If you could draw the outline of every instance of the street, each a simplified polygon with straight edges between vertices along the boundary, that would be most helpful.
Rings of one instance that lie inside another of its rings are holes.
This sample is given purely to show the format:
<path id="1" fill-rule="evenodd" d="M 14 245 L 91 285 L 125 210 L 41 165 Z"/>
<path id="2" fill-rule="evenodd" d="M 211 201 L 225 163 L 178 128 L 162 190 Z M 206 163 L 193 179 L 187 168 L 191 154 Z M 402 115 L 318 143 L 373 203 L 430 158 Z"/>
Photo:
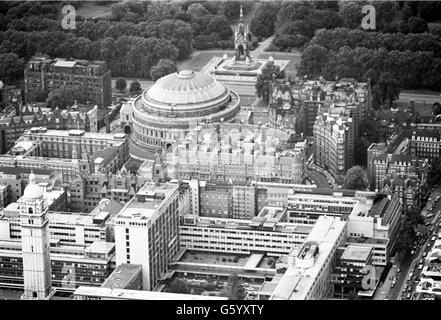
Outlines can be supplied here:
<path id="1" fill-rule="evenodd" d="M 424 265 L 424 256 L 430 249 L 432 244 L 431 239 L 433 235 L 437 233 L 439 227 L 441 215 L 441 201 L 436 200 L 438 196 L 441 196 L 441 188 L 438 187 L 430 196 L 430 199 L 427 203 L 423 211 L 427 213 L 425 217 L 425 223 L 430 224 L 431 227 L 426 227 L 426 232 L 421 235 L 421 239 L 417 243 L 416 247 L 414 247 L 415 252 L 405 258 L 400 267 L 401 267 L 402 272 L 398 280 L 395 288 L 391 292 L 390 299 L 416 299 L 415 293 L 415 289 L 421 277 L 422 267 L 419 265 Z M 427 218 L 429 213 L 433 213 L 433 217 Z M 428 210 L 428 207 L 433 206 L 432 210 Z"/>

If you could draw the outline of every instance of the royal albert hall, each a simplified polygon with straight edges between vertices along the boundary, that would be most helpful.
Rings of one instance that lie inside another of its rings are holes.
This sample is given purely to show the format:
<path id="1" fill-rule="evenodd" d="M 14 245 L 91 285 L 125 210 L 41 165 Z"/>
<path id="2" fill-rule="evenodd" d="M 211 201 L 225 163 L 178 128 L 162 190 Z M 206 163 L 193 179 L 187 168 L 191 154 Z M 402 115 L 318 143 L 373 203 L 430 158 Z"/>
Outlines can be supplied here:
<path id="1" fill-rule="evenodd" d="M 153 151 L 160 148 L 167 149 L 179 139 L 184 138 L 190 128 L 202 123 L 211 122 L 232 121 L 239 110 L 239 96 L 225 85 L 219 82 L 212 77 L 204 73 L 187 70 L 184 70 L 161 77 L 150 89 L 145 90 L 132 104 L 132 143 L 135 143 L 137 148 L 141 148 L 147 151 Z"/>

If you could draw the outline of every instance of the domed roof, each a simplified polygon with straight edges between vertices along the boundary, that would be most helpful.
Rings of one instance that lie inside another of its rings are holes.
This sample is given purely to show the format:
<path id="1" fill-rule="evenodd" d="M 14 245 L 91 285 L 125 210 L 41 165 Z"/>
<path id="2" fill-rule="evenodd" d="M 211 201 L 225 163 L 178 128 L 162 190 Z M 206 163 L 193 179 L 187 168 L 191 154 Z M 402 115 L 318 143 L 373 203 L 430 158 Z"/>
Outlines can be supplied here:
<path id="1" fill-rule="evenodd" d="M 164 104 L 191 104 L 200 103 L 215 99 L 225 95 L 228 91 L 227 87 L 217 81 L 212 77 L 201 72 L 196 72 L 189 70 L 183 70 L 181 71 L 167 75 L 161 78 L 148 90 L 144 94 L 146 99 L 155 101 Z"/>
<path id="2" fill-rule="evenodd" d="M 41 199 L 43 196 L 43 190 L 40 186 L 36 184 L 35 178 L 35 174 L 31 173 L 29 176 L 29 183 L 26 187 L 24 191 L 23 197 L 27 200 L 32 200 Z"/>

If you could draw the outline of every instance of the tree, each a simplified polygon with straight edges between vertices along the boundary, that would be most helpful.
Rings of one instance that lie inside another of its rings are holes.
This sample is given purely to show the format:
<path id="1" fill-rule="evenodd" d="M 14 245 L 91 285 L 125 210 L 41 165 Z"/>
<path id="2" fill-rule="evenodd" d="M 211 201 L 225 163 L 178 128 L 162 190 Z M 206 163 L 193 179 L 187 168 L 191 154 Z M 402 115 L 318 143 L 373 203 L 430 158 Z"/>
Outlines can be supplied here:
<path id="1" fill-rule="evenodd" d="M 141 91 L 141 86 L 139 81 L 135 80 L 130 83 L 130 87 L 129 89 L 130 93 L 135 94 L 133 93 L 137 93 Z"/>
<path id="2" fill-rule="evenodd" d="M 430 188 L 436 184 L 439 184 L 441 180 L 441 162 L 437 161 L 433 161 L 435 162 L 432 162 L 429 173 L 427 179 L 427 183 Z"/>
<path id="3" fill-rule="evenodd" d="M 126 89 L 127 85 L 127 83 L 125 79 L 123 78 L 118 78 L 115 83 L 115 89 L 116 89 L 122 92 L 123 91 Z"/>
<path id="4" fill-rule="evenodd" d="M 129 9 L 128 3 L 124 2 L 125 3 L 116 3 L 112 5 L 111 10 L 111 19 L 117 21 L 121 21 L 121 20 L 124 16 L 130 12 L 130 7 Z"/>
<path id="5" fill-rule="evenodd" d="M 233 274 L 229 277 L 227 286 L 224 289 L 222 293 L 223 295 L 227 296 L 229 300 L 242 300 L 246 297 L 246 292 L 241 283 L 240 284 L 240 280 L 237 275 L 238 274 Z"/>
<path id="6" fill-rule="evenodd" d="M 274 32 L 275 28 L 275 23 L 277 16 L 279 8 L 277 3 L 262 2 L 259 3 L 254 15 L 251 20 L 250 25 L 250 30 L 253 35 L 258 36 L 267 37 L 271 36 Z"/>
<path id="7" fill-rule="evenodd" d="M 225 1 L 223 10 L 225 17 L 231 20 L 233 19 L 237 19 L 239 17 L 240 11 L 240 7 L 241 3 L 238 1 Z"/>
<path id="8" fill-rule="evenodd" d="M 161 59 L 156 66 L 153 66 L 150 71 L 150 78 L 155 81 L 164 76 L 177 71 L 177 69 L 176 65 L 173 61 L 166 59 Z"/>
<path id="9" fill-rule="evenodd" d="M 415 240 L 416 236 L 416 229 L 419 223 L 423 223 L 424 219 L 421 215 L 419 208 L 413 208 L 408 211 L 401 221 L 401 227 L 397 239 L 397 251 L 400 257 L 400 258 L 404 258 L 408 253 L 411 249 Z"/>
<path id="10" fill-rule="evenodd" d="M 258 76 L 256 84 L 256 89 L 258 97 L 263 99 L 266 104 L 268 104 L 272 85 L 275 79 L 281 79 L 285 78 L 285 72 L 280 70 L 280 67 L 275 65 L 274 63 L 269 63 L 262 71 L 262 73 Z"/>
<path id="11" fill-rule="evenodd" d="M 63 109 L 74 104 L 75 102 L 80 103 L 87 103 L 87 96 L 81 88 L 77 87 L 78 88 L 65 88 L 52 90 L 49 94 L 46 101 L 50 107 L 54 108 L 57 107 Z"/>
<path id="12" fill-rule="evenodd" d="M 373 90 L 374 99 L 381 104 L 388 102 L 389 109 L 392 106 L 394 100 L 398 99 L 400 93 L 400 89 L 396 80 L 391 77 L 390 73 L 385 72 L 380 75 L 379 79 L 377 84 L 373 86 Z"/>
<path id="13" fill-rule="evenodd" d="M 418 17 L 410 17 L 407 22 L 407 24 L 403 25 L 402 33 L 423 33 L 428 31 L 429 30 L 427 22 L 423 19 Z"/>
<path id="14" fill-rule="evenodd" d="M 0 80 L 7 82 L 11 82 L 21 77 L 23 73 L 24 65 L 24 60 L 18 57 L 18 55 L 14 53 L 4 53 L 0 55 Z"/>
<path id="15" fill-rule="evenodd" d="M 344 26 L 348 28 L 353 29 L 359 28 L 361 24 L 363 16 L 362 9 L 363 4 L 358 2 L 343 2 L 340 8 L 339 12 L 343 20 L 343 22 Z"/>
<path id="16" fill-rule="evenodd" d="M 191 290 L 185 281 L 182 280 L 177 278 L 174 278 L 172 282 L 170 284 L 167 290 L 168 292 L 185 294 L 189 294 L 191 291 Z"/>
<path id="17" fill-rule="evenodd" d="M 366 172 L 359 166 L 354 166 L 348 170 L 344 178 L 344 188 L 354 190 L 365 190 L 368 186 L 368 181 Z"/>
<path id="18" fill-rule="evenodd" d="M 306 75 L 312 77 L 316 77 L 322 75 L 324 69 L 328 62 L 328 50 L 322 46 L 314 44 L 312 45 L 308 45 L 303 51 L 301 57 L 301 61 L 298 70 L 299 74 Z"/>
<path id="19" fill-rule="evenodd" d="M 194 18 L 197 17 L 202 17 L 205 15 L 209 14 L 209 13 L 202 4 L 198 3 L 192 3 L 188 8 L 186 12 Z"/>

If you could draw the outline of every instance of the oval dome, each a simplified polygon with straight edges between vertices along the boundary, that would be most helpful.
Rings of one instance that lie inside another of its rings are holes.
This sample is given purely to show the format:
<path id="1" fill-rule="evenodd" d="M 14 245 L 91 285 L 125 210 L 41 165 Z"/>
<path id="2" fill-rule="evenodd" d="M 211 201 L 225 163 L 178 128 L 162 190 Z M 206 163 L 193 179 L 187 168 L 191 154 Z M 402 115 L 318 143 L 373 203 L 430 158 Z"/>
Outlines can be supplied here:
<path id="1" fill-rule="evenodd" d="M 173 104 L 192 104 L 203 103 L 224 96 L 228 92 L 228 88 L 214 79 L 212 77 L 201 72 L 196 72 L 189 70 L 184 70 L 167 75 L 159 79 L 150 89 L 145 92 L 145 99 L 168 105 Z"/>
<path id="2" fill-rule="evenodd" d="M 26 187 L 24 191 L 23 196 L 25 199 L 31 200 L 40 199 L 42 198 L 44 193 L 42 188 L 38 185 L 36 183 L 35 178 L 35 174 L 31 173 L 29 176 L 29 183 Z"/>

